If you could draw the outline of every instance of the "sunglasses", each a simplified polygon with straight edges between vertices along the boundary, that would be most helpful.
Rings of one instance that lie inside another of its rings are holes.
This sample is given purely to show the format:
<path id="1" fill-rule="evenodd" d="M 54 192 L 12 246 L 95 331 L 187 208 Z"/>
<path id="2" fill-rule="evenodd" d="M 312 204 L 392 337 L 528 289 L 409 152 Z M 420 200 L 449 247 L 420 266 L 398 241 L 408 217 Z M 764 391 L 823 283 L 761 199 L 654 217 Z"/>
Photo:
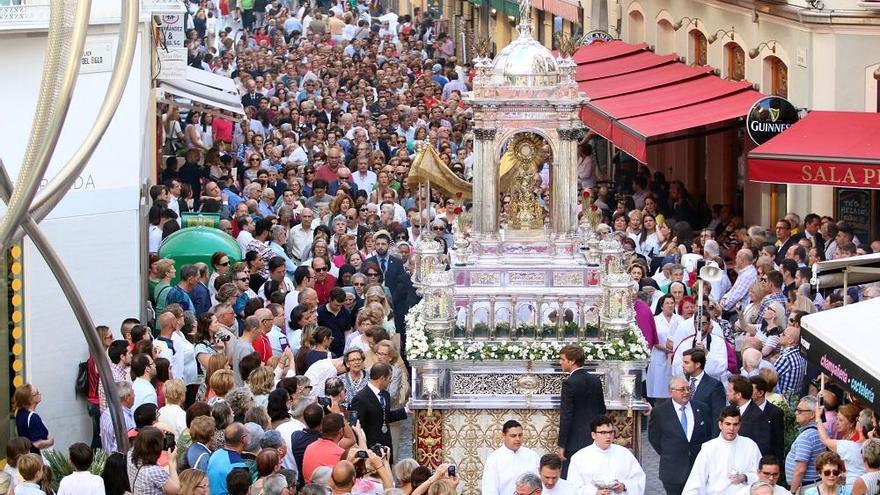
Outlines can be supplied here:
<path id="1" fill-rule="evenodd" d="M 357 282 L 353 283 L 353 286 L 365 286 L 366 284 L 362 282 Z"/>
<path id="2" fill-rule="evenodd" d="M 837 477 L 840 473 L 840 471 L 835 469 L 831 469 L 833 470 L 823 470 L 822 474 L 824 475 L 822 476 L 830 476 Z"/>
<path id="3" fill-rule="evenodd" d="M 441 231 L 446 230 L 442 227 L 432 227 L 432 230 Z"/>
<path id="4" fill-rule="evenodd" d="M 239 278 L 235 280 L 243 282 L 247 282 L 250 280 L 247 278 Z"/>
<path id="5" fill-rule="evenodd" d="M 378 277 L 379 275 L 379 273 L 372 272 L 368 272 L 367 275 L 369 277 Z"/>
<path id="6" fill-rule="evenodd" d="M 313 270 L 317 273 L 325 272 L 328 271 L 328 268 L 326 267 L 322 268 L 316 268 Z"/>
<path id="7" fill-rule="evenodd" d="M 229 261 L 227 261 L 225 262 L 219 263 L 218 266 L 229 266 Z"/>

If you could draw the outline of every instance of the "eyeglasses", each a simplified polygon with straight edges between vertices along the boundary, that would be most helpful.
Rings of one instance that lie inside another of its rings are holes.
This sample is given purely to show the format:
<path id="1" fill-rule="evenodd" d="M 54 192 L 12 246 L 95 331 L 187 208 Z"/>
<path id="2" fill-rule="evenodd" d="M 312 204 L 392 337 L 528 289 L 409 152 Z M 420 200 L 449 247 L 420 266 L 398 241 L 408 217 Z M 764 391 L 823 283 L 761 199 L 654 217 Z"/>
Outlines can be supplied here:
<path id="1" fill-rule="evenodd" d="M 270 317 L 272 318 L 264 318 L 260 320 L 261 322 L 274 321 L 274 317 Z"/>
<path id="2" fill-rule="evenodd" d="M 808 409 L 796 409 L 795 412 L 798 413 L 811 413 L 814 412 Z"/>
<path id="3" fill-rule="evenodd" d="M 763 282 L 767 282 L 768 280 L 768 278 L 766 277 L 761 277 L 760 281 Z"/>
<path id="4" fill-rule="evenodd" d="M 229 264 L 230 264 L 228 260 L 224 262 L 218 264 L 218 266 L 229 266 Z"/>
<path id="5" fill-rule="evenodd" d="M 439 226 L 437 227 L 432 227 L 432 230 L 442 231 L 445 230 L 444 227 L 439 227 Z"/>
<path id="6" fill-rule="evenodd" d="M 353 286 L 357 287 L 361 287 L 366 285 L 365 283 L 361 282 L 357 282 L 353 283 Z"/>
<path id="7" fill-rule="evenodd" d="M 250 280 L 247 278 L 239 278 L 235 280 L 237 280 L 238 281 L 243 282 L 247 282 Z"/>
<path id="8" fill-rule="evenodd" d="M 614 433 L 613 430 L 604 430 L 602 431 L 595 431 L 594 433 L 598 435 L 611 435 Z"/>
<path id="9" fill-rule="evenodd" d="M 315 272 L 319 273 L 328 271 L 328 268 L 326 267 L 322 267 L 324 268 L 313 268 Z"/>
<path id="10" fill-rule="evenodd" d="M 839 476 L 840 472 L 840 471 L 836 469 L 831 469 L 833 470 L 823 470 L 822 473 L 823 476 L 831 476 L 835 477 Z"/>
<path id="11" fill-rule="evenodd" d="M 780 472 L 770 473 L 762 471 L 759 473 L 769 478 L 776 478 L 780 477 Z"/>
<path id="12" fill-rule="evenodd" d="M 379 273 L 372 272 L 368 272 L 367 275 L 369 277 L 378 277 L 379 275 Z"/>
<path id="13" fill-rule="evenodd" d="M 355 220 L 358 218 L 355 216 L 347 216 L 347 219 L 350 220 Z"/>
<path id="14" fill-rule="evenodd" d="M 251 157 L 250 162 L 257 162 L 262 161 L 258 158 L 252 158 Z"/>

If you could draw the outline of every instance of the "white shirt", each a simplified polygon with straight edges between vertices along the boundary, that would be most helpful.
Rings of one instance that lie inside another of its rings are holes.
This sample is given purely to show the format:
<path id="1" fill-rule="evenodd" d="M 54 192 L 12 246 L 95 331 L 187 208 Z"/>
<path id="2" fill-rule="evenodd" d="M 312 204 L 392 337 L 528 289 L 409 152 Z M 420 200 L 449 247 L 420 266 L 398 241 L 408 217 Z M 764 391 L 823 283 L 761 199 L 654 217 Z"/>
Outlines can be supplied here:
<path id="1" fill-rule="evenodd" d="M 515 483 L 518 477 L 527 472 L 538 474 L 540 455 L 523 445 L 515 452 L 503 445 L 491 453 L 485 461 L 481 485 L 483 495 L 509 495 L 515 492 Z"/>
<path id="2" fill-rule="evenodd" d="M 377 174 L 371 170 L 367 170 L 365 174 L 357 170 L 352 173 L 352 178 L 358 189 L 366 191 L 368 194 L 372 192 L 377 182 Z"/>
<path id="3" fill-rule="evenodd" d="M 292 257 L 297 260 L 304 261 L 304 257 L 308 258 L 306 252 L 304 252 L 312 243 L 314 239 L 314 230 L 312 229 L 307 231 L 303 229 L 302 225 L 298 224 L 290 229 L 288 235 L 287 247 L 290 252 Z M 314 228 L 316 220 L 313 220 L 312 224 Z"/>
<path id="4" fill-rule="evenodd" d="M 721 380 L 727 372 L 727 348 L 724 338 L 718 335 L 713 333 L 711 345 L 706 355 L 706 359 L 705 372 L 715 378 Z M 672 376 L 683 377 L 684 373 L 682 367 L 682 362 L 683 352 L 693 347 L 693 330 L 688 335 L 674 343 L 674 355 L 672 363 Z M 687 328 L 687 322 L 693 320 L 686 320 L 678 326 L 678 329 Z M 707 339 L 703 338 L 702 341 L 705 346 Z"/>
<path id="5" fill-rule="evenodd" d="M 757 480 L 757 470 L 761 454 L 755 442 L 746 437 L 738 436 L 732 441 L 725 440 L 722 435 L 712 440 L 705 442 L 695 461 L 689 477 L 681 495 L 734 495 L 744 487 L 740 484 L 732 485 L 728 476 L 733 472 L 746 475 L 747 479 L 746 486 Z"/>
<path id="6" fill-rule="evenodd" d="M 176 439 L 180 434 L 186 427 L 186 413 L 179 405 L 173 404 L 168 404 L 158 410 L 158 421 L 168 427 L 174 434 Z"/>
<path id="7" fill-rule="evenodd" d="M 687 427 L 686 436 L 689 442 L 692 437 L 694 426 L 694 421 L 695 421 L 692 407 L 690 401 L 683 406 L 673 401 L 672 403 L 675 411 L 676 417 L 681 421 L 682 406 L 684 408 L 684 412 L 687 420 Z"/>
<path id="8" fill-rule="evenodd" d="M 138 406 L 146 403 L 157 404 L 157 397 L 156 390 L 150 382 L 140 377 L 134 380 L 132 385 L 135 397 L 134 403 L 131 409 L 136 410 Z"/>
<path id="9" fill-rule="evenodd" d="M 150 253 L 158 253 L 162 240 L 162 229 L 155 225 L 150 225 L 148 232 L 148 248 Z"/>
<path id="10" fill-rule="evenodd" d="M 613 443 L 605 450 L 601 449 L 594 443 L 575 453 L 571 458 L 568 473 L 568 481 L 578 488 L 579 493 L 585 495 L 594 495 L 598 492 L 594 480 L 610 481 L 616 480 L 625 485 L 625 489 L 622 493 L 630 495 L 643 495 L 645 487 L 645 473 L 629 449 Z"/>
<path id="11" fill-rule="evenodd" d="M 577 493 L 576 488 L 573 483 L 565 479 L 559 478 L 557 482 L 552 489 L 546 487 L 546 485 L 542 485 L 543 487 L 542 491 L 542 495 L 574 495 Z"/>
<path id="12" fill-rule="evenodd" d="M 190 385 L 198 383 L 198 371 L 195 356 L 194 345 L 188 341 L 180 330 L 176 330 L 171 334 L 171 339 L 174 344 L 175 352 L 174 359 L 179 360 L 178 365 L 181 368 L 173 369 L 174 377 L 182 379 L 186 385 Z"/>
<path id="13" fill-rule="evenodd" d="M 778 485 L 773 485 L 773 495 L 791 495 L 791 493 L 783 487 Z M 747 484 L 740 489 L 735 495 L 750 495 L 750 485 Z"/>
<path id="14" fill-rule="evenodd" d="M 280 355 L 283 351 L 283 343 L 287 343 L 287 337 L 285 333 L 279 328 L 277 326 L 273 325 L 272 329 L 267 333 L 267 338 L 269 339 L 272 350 L 273 356 Z"/>
<path id="15" fill-rule="evenodd" d="M 282 466 L 286 469 L 296 469 L 296 464 L 292 449 L 291 439 L 293 432 L 304 430 L 305 426 L 303 423 L 296 419 L 291 418 L 290 420 L 277 426 L 275 429 L 281 436 L 284 441 L 287 448 L 286 453 L 282 461 Z"/>
<path id="16" fill-rule="evenodd" d="M 60 481 L 57 495 L 104 495 L 105 491 L 103 479 L 100 476 L 94 475 L 87 471 L 76 471 L 66 476 Z"/>
<path id="17" fill-rule="evenodd" d="M 248 244 L 254 240 L 252 233 L 245 230 L 239 232 L 237 239 L 242 251 L 242 253 L 246 253 Z"/>
<path id="18" fill-rule="evenodd" d="M 327 379 L 338 376 L 338 372 L 332 358 L 326 358 L 318 361 L 314 363 L 305 371 L 304 376 L 310 379 L 313 388 L 309 397 L 320 397 L 325 395 L 324 387 Z"/>

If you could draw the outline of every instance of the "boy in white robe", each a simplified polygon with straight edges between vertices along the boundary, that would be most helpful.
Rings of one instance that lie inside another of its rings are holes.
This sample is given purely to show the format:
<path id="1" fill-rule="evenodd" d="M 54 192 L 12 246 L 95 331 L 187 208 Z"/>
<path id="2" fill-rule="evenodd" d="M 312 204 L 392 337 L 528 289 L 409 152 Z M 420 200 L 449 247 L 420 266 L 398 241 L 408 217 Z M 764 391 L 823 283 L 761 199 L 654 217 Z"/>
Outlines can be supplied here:
<path id="1" fill-rule="evenodd" d="M 481 486 L 483 495 L 509 495 L 514 493 L 516 480 L 524 473 L 538 473 L 540 457 L 536 452 L 522 445 L 523 441 L 523 429 L 521 424 L 514 420 L 509 420 L 502 426 L 503 440 L 503 445 L 491 453 L 485 461 Z"/>
<path id="2" fill-rule="evenodd" d="M 646 477 L 643 470 L 629 449 L 613 443 L 614 431 L 610 417 L 601 414 L 591 424 L 591 435 L 594 441 L 591 445 L 580 450 L 571 457 L 567 479 L 582 495 L 610 495 L 615 494 L 640 495 L 644 493 Z"/>
<path id="3" fill-rule="evenodd" d="M 681 495 L 734 495 L 745 486 L 756 481 L 758 466 L 761 455 L 757 444 L 749 438 L 738 435 L 741 421 L 739 408 L 735 406 L 726 406 L 721 412 L 719 421 L 720 435 L 714 439 L 704 443 L 695 461 L 690 474 Z"/>

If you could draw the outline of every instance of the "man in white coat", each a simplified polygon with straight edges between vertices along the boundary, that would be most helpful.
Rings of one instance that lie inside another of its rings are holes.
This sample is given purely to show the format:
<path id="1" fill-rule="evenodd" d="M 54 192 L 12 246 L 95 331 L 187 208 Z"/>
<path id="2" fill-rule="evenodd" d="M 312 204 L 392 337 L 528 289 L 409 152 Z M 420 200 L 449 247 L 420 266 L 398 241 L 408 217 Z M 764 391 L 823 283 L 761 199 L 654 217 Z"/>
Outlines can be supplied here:
<path id="1" fill-rule="evenodd" d="M 694 463 L 693 467 L 681 495 L 734 495 L 745 486 L 757 481 L 757 471 L 761 455 L 757 444 L 749 438 L 738 435 L 741 420 L 739 408 L 735 406 L 727 406 L 721 410 L 719 421 L 720 435 L 714 439 L 704 443 Z"/>
<path id="2" fill-rule="evenodd" d="M 701 331 L 698 336 L 693 329 L 693 319 L 685 320 L 678 325 L 677 335 L 673 343 L 673 349 L 672 374 L 679 377 L 683 377 L 682 362 L 682 354 L 690 348 L 702 348 L 706 354 L 706 360 L 705 373 L 723 382 L 727 374 L 727 349 L 725 341 L 722 335 L 713 331 L 713 326 L 707 308 L 701 315 Z M 688 328 L 686 335 L 681 337 L 683 328 Z"/>
<path id="3" fill-rule="evenodd" d="M 485 462 L 481 486 L 483 495 L 511 495 L 516 489 L 516 481 L 523 473 L 532 473 L 537 475 L 540 457 L 536 452 L 522 445 L 523 441 L 523 429 L 521 424 L 515 420 L 507 420 L 502 427 L 503 445 L 489 455 Z"/>
<path id="4" fill-rule="evenodd" d="M 591 423 L 590 427 L 593 444 L 580 450 L 572 456 L 569 467 L 567 480 L 572 484 L 580 495 L 610 495 L 615 494 L 640 495 L 644 493 L 646 477 L 644 471 L 629 449 L 614 443 L 614 430 L 611 418 L 601 414 Z"/>
<path id="5" fill-rule="evenodd" d="M 540 460 L 539 473 L 542 484 L 542 495 L 576 495 L 576 487 L 569 481 L 565 479 L 561 479 L 562 467 L 562 460 L 555 452 L 542 456 Z"/>

